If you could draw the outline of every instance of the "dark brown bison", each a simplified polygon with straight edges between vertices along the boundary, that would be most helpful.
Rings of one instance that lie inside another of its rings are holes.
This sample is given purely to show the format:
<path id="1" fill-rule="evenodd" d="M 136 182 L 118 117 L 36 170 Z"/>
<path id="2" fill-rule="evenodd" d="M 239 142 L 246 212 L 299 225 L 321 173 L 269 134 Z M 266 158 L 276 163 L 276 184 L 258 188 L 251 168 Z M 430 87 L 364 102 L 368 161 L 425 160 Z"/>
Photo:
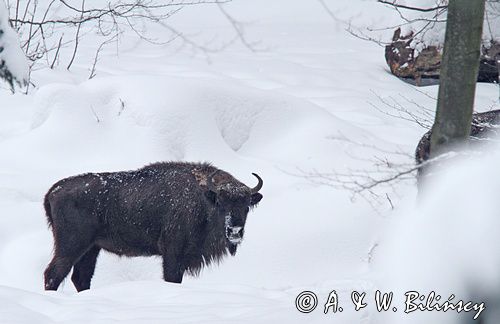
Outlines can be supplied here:
<path id="1" fill-rule="evenodd" d="M 73 266 L 72 281 L 78 291 L 89 289 L 100 249 L 124 256 L 145 256 L 160 255 L 163 259 L 163 273 L 165 282 L 181 283 L 184 273 L 197 275 L 203 266 L 219 261 L 229 253 L 234 256 L 244 234 L 244 227 L 249 209 L 256 205 L 263 197 L 259 192 L 264 183 L 257 174 L 252 174 L 259 180 L 256 188 L 249 188 L 226 172 L 204 163 L 165 162 L 153 164 L 134 171 L 107 173 L 89 173 L 64 179 L 54 184 L 45 196 L 44 207 L 54 238 L 54 256 L 44 273 L 46 290 L 56 290 Z"/>

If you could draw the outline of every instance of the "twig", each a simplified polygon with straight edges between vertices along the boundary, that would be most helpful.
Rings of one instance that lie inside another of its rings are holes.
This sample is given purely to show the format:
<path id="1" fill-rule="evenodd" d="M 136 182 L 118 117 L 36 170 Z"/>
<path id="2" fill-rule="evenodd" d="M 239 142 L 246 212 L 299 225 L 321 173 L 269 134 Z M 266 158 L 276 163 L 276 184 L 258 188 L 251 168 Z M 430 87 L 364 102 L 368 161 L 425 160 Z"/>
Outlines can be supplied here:
<path id="1" fill-rule="evenodd" d="M 245 35 L 245 32 L 244 27 L 242 23 L 234 19 L 224 8 L 222 2 L 217 2 L 218 7 L 220 11 L 223 15 L 230 23 L 235 31 L 237 35 L 240 40 L 244 45 L 248 49 L 253 52 L 257 52 L 258 50 L 255 46 L 259 43 L 257 42 L 252 42 L 248 41 Z"/>
<path id="2" fill-rule="evenodd" d="M 82 25 L 82 23 L 79 23 L 77 29 L 75 39 L 75 44 L 73 53 L 69 63 L 67 67 L 67 70 L 69 70 L 73 63 L 78 49 L 79 39 L 80 30 Z M 85 3 L 85 0 L 82 0 L 81 19 L 83 19 Z M 63 3 L 65 2 L 61 0 Z"/>
<path id="3" fill-rule="evenodd" d="M 118 112 L 118 116 L 122 116 L 121 115 L 125 108 L 125 102 L 120 98 L 119 97 L 120 105 L 120 110 Z"/>
<path id="4" fill-rule="evenodd" d="M 50 64 L 50 69 L 53 69 L 55 65 L 56 61 L 58 57 L 61 46 L 62 40 L 64 35 L 62 35 L 59 40 L 59 41 L 55 55 L 51 65 Z"/>
<path id="5" fill-rule="evenodd" d="M 112 38 L 105 41 L 106 42 L 101 43 L 96 52 L 91 69 L 90 76 L 89 74 L 89 79 L 91 79 L 95 77 L 96 73 L 96 66 L 98 61 L 99 55 L 102 50 L 104 46 L 108 44 L 118 37 L 118 34 L 117 34 L 112 37 Z"/>
<path id="6" fill-rule="evenodd" d="M 90 108 L 98 124 L 99 123 L 101 122 L 101 121 L 94 109 L 92 105 L 90 105 Z"/>
<path id="7" fill-rule="evenodd" d="M 443 9 L 447 9 L 448 6 L 439 6 L 428 8 L 424 8 L 414 7 L 398 4 L 394 0 L 393 2 L 382 0 L 376 0 L 380 3 L 386 4 L 397 8 L 410 10 L 414 11 L 425 12 L 430 12 Z"/>

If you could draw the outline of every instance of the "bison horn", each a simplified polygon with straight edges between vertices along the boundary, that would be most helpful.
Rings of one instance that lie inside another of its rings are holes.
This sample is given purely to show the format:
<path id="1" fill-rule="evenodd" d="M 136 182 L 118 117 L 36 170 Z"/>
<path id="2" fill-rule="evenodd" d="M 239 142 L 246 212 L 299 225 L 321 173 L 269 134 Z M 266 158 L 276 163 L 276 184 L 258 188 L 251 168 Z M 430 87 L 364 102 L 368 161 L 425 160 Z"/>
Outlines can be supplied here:
<path id="1" fill-rule="evenodd" d="M 207 186 L 210 191 L 216 192 L 216 190 L 215 186 L 213 182 L 213 178 L 219 171 L 220 170 L 216 170 L 207 177 Z"/>
<path id="2" fill-rule="evenodd" d="M 263 181 L 256 173 L 252 173 L 252 175 L 254 175 L 258 180 L 258 185 L 257 183 L 256 187 L 252 188 L 251 191 L 252 194 L 259 192 L 263 186 Z"/>

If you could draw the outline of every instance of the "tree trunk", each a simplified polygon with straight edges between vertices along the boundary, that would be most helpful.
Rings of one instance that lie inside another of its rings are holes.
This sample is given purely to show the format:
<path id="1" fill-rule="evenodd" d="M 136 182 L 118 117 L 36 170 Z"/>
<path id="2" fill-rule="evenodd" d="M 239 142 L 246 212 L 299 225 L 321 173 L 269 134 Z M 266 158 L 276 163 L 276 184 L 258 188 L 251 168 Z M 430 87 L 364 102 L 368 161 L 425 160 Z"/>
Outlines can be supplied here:
<path id="1" fill-rule="evenodd" d="M 485 4 L 485 0 L 450 0 L 449 4 L 442 64 L 437 109 L 431 137 L 431 157 L 435 157 L 452 149 L 459 144 L 466 144 L 468 140 L 470 131 L 474 100 L 476 83 L 478 72 Z"/>

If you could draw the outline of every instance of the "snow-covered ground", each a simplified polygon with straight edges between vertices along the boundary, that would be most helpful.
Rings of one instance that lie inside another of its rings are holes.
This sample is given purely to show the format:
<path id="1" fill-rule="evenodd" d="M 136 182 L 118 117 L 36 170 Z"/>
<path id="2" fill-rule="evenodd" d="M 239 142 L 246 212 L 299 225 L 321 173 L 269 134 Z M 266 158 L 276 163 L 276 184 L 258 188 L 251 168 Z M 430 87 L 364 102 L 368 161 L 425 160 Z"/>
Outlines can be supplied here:
<path id="1" fill-rule="evenodd" d="M 412 122 L 390 116 L 373 108 L 372 103 L 381 106 L 379 97 L 406 103 L 411 111 L 419 109 L 411 100 L 431 109 L 435 106 L 434 100 L 388 74 L 381 47 L 348 34 L 344 29 L 343 20 L 363 25 L 384 22 L 387 9 L 373 2 L 358 0 L 327 1 L 337 20 L 333 19 L 317 1 L 281 0 L 235 0 L 225 7 L 236 18 L 246 22 L 246 38 L 258 42 L 263 51 L 251 52 L 239 42 L 220 52 L 204 55 L 176 42 L 158 47 L 125 35 L 118 51 L 112 45 L 102 52 L 95 79 L 87 80 L 96 48 L 92 41 L 83 44 L 73 70 L 37 70 L 31 77 L 36 86 L 29 95 L 11 94 L 6 88 L 0 94 L 0 323 L 108 323 L 112 322 L 141 323 L 373 323 L 381 318 L 372 305 L 356 313 L 349 304 L 352 290 L 374 292 L 379 275 L 374 275 L 373 258 L 386 265 L 394 261 L 377 253 L 377 247 L 394 236 L 387 229 L 391 220 L 413 208 L 416 192 L 413 182 L 396 183 L 395 192 L 387 191 L 395 210 L 388 201 L 376 209 L 364 199 L 351 200 L 351 192 L 311 182 L 300 175 L 302 171 L 337 172 L 373 168 L 374 146 L 389 152 L 401 151 L 411 155 L 424 129 Z M 258 172 L 264 180 L 263 201 L 248 217 L 244 241 L 236 256 L 225 260 L 218 266 L 205 269 L 198 278 L 186 278 L 181 286 L 162 282 L 160 260 L 156 258 L 122 258 L 102 252 L 90 290 L 77 295 L 69 279 L 57 292 L 43 292 L 43 271 L 51 257 L 52 241 L 41 203 L 45 191 L 58 179 L 83 172 L 125 170 L 164 160 L 210 161 L 250 185 L 255 184 L 251 172 Z M 214 6 L 193 6 L 172 17 L 170 23 L 200 41 L 212 39 L 227 40 L 234 36 L 234 30 Z M 479 84 L 475 109 L 480 111 L 498 107 L 498 90 L 495 85 Z M 320 306 L 310 314 L 302 314 L 295 309 L 295 298 L 304 289 L 316 292 Z M 324 315 L 322 307 L 332 289 L 338 293 L 345 312 Z M 396 162 L 412 162 L 396 154 L 388 156 Z M 420 90 L 436 97 L 436 86 Z"/>

